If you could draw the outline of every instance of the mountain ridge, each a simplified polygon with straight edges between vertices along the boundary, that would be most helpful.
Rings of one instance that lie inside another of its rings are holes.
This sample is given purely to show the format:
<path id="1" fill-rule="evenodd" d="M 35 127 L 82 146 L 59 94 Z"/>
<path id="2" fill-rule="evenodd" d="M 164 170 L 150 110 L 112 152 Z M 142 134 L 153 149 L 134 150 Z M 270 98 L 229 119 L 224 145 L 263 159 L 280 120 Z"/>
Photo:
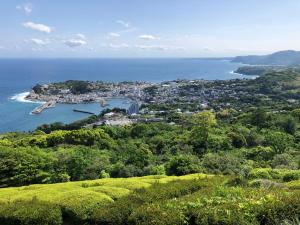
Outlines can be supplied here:
<path id="1" fill-rule="evenodd" d="M 257 55 L 239 56 L 235 57 L 232 61 L 232 62 L 253 65 L 278 65 L 287 66 L 296 65 L 300 65 L 300 51 L 290 50 L 283 50 L 285 51 L 280 51 L 267 55 Z"/>

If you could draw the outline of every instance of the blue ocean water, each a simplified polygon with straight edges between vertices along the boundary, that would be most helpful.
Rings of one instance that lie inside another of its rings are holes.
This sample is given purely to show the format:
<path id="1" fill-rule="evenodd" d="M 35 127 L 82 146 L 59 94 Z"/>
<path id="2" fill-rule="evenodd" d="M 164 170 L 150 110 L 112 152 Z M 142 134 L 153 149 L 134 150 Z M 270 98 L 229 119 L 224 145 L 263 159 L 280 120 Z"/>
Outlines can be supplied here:
<path id="1" fill-rule="evenodd" d="M 164 80 L 187 79 L 205 79 L 210 80 L 219 79 L 223 79 L 243 78 L 243 76 L 232 73 L 241 64 L 232 63 L 226 60 L 188 59 L 0 59 L 0 132 L 17 131 L 27 131 L 34 130 L 37 126 L 45 123 L 60 122 L 68 123 L 85 117 L 88 115 L 79 113 L 73 112 L 73 108 L 80 109 L 84 109 L 98 113 L 103 109 L 99 104 L 59 105 L 52 109 L 48 109 L 39 115 L 30 115 L 30 112 L 39 104 L 28 102 L 23 102 L 20 93 L 28 92 L 36 83 L 45 83 L 69 80 L 93 80 L 116 81 L 146 81 L 159 82 Z M 110 101 L 110 107 L 129 107 L 123 100 L 114 99 Z"/>

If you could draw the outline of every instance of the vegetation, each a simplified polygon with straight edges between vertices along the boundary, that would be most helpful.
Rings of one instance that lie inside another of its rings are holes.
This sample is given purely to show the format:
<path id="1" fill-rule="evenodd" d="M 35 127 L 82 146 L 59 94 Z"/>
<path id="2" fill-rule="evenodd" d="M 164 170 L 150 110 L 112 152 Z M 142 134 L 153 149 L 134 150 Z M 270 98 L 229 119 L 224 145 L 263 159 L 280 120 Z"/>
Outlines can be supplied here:
<path id="1" fill-rule="evenodd" d="M 116 225 L 131 224 L 168 224 L 173 225 L 182 224 L 281 224 L 287 222 L 298 221 L 300 213 L 300 191 L 293 189 L 291 183 L 285 183 L 280 186 L 259 187 L 250 182 L 228 176 L 215 176 L 200 174 L 193 174 L 180 177 L 152 176 L 137 178 L 109 178 L 91 181 L 72 182 L 49 185 L 34 185 L 17 188 L 5 188 L 0 190 L 0 199 L 1 203 L 0 214 L 0 224 L 37 224 L 41 225 L 52 224 L 106 224 Z"/>
<path id="2" fill-rule="evenodd" d="M 247 85 L 234 86 L 242 91 L 252 92 L 261 97 L 251 101 L 242 95 L 239 99 L 228 99 L 228 104 L 221 104 L 222 98 L 212 102 L 216 107 L 191 113 L 180 113 L 175 110 L 176 105 L 163 105 L 165 112 L 156 112 L 163 118 L 162 122 L 144 123 L 122 126 L 114 126 L 85 127 L 85 125 L 98 119 L 105 113 L 69 125 L 59 124 L 45 125 L 30 133 L 7 133 L 0 136 L 0 224 L 138 224 L 189 224 L 193 225 L 254 224 L 298 224 L 300 217 L 300 134 L 299 73 L 294 70 L 268 72 L 259 78 L 247 81 Z M 294 99 L 293 104 L 286 100 L 290 98 Z M 121 109 L 113 109 L 120 113 Z"/>
<path id="3" fill-rule="evenodd" d="M 271 70 L 275 71 L 279 71 L 285 68 L 281 66 L 243 66 L 241 67 L 240 67 L 234 72 L 237 73 L 245 75 L 250 75 L 260 76 L 267 72 L 269 72 Z"/>

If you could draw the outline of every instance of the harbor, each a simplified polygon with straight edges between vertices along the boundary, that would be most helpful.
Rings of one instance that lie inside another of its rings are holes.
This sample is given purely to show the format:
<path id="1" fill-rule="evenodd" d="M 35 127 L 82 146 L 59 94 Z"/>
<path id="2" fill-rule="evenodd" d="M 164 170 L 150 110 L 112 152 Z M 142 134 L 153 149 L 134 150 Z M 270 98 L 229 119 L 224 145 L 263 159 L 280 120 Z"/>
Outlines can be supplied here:
<path id="1" fill-rule="evenodd" d="M 45 109 L 51 108 L 55 107 L 56 103 L 56 101 L 49 101 L 37 107 L 32 111 L 31 110 L 31 114 L 35 115 L 38 114 L 42 113 Z"/>

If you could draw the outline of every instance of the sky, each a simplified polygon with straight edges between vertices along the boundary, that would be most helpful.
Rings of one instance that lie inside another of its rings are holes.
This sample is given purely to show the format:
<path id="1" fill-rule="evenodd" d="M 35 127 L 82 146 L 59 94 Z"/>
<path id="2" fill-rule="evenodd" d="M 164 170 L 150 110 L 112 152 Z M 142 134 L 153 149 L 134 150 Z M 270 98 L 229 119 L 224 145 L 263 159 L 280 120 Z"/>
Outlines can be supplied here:
<path id="1" fill-rule="evenodd" d="M 130 57 L 220 57 L 255 54 L 265 54 L 286 49 L 300 50 L 300 0 L 294 0 L 157 0 L 27 0 L 0 0 L 0 57 L 84 57 L 120 58 Z"/>

